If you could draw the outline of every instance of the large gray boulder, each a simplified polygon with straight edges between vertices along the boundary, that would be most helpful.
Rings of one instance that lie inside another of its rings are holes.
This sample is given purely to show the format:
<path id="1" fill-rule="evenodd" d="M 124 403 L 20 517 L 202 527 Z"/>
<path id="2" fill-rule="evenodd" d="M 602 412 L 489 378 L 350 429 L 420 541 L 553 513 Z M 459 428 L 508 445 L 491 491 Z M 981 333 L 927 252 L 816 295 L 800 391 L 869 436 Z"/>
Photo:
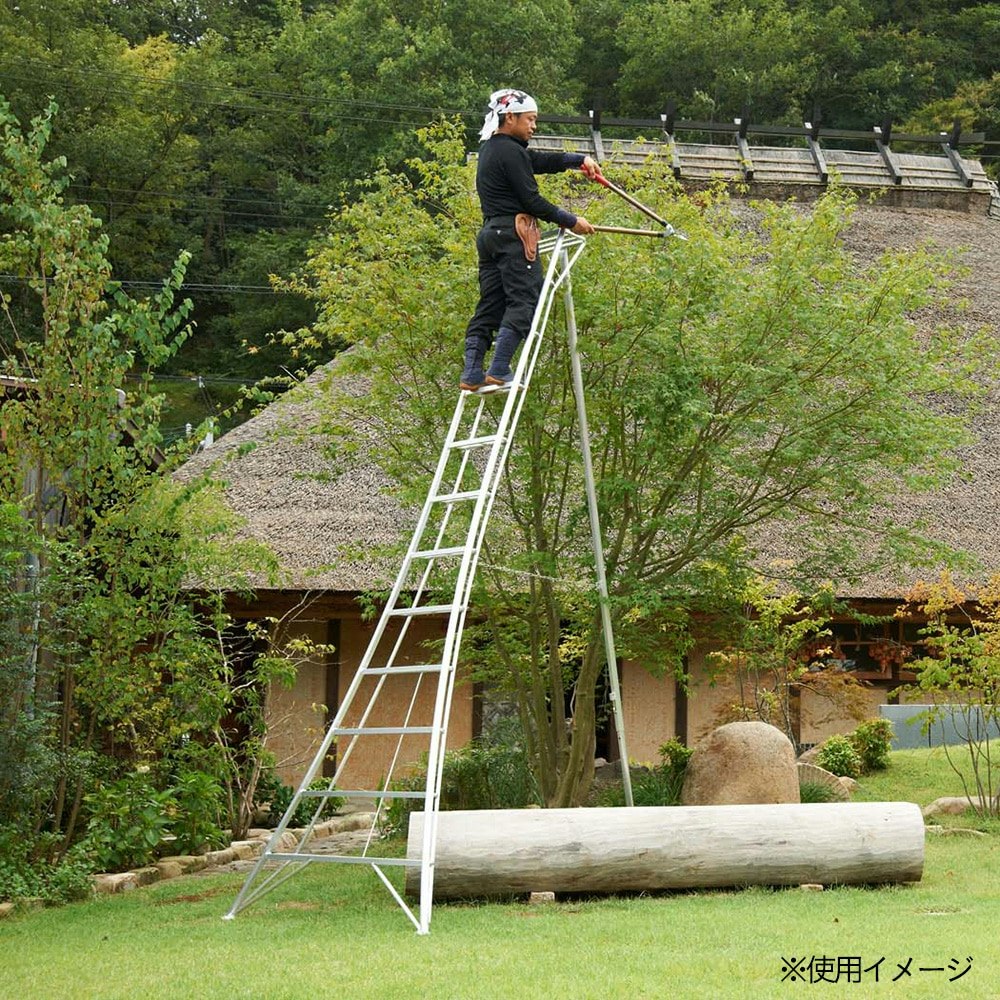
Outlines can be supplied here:
<path id="1" fill-rule="evenodd" d="M 706 805 L 800 803 L 799 782 L 793 745 L 786 735 L 774 726 L 761 722 L 734 722 L 717 728 L 695 748 L 687 766 L 681 797 L 682 805 Z"/>

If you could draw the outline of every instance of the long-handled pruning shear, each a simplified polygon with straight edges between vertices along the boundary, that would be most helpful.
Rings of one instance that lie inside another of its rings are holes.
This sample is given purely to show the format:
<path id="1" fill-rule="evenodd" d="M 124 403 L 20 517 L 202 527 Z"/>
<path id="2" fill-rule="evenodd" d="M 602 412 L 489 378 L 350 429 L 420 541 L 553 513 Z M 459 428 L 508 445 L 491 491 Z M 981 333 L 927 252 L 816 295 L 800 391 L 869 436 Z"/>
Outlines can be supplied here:
<path id="1" fill-rule="evenodd" d="M 635 235 L 645 235 L 663 237 L 673 236 L 682 240 L 688 240 L 687 236 L 676 229 L 668 222 L 647 206 L 615 184 L 607 179 L 598 168 L 592 179 L 618 195 L 635 208 L 663 227 L 663 231 L 634 229 L 606 226 L 595 226 L 596 231 L 624 233 Z"/>

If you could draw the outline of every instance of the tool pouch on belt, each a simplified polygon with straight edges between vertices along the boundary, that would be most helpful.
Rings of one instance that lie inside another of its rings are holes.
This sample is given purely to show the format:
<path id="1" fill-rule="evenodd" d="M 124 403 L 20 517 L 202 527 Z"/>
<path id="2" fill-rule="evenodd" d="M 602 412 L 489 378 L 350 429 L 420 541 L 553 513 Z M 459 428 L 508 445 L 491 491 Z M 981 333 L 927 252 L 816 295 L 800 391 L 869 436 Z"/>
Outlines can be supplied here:
<path id="1" fill-rule="evenodd" d="M 540 236 L 540 229 L 536 218 L 526 213 L 520 213 L 515 216 L 515 230 L 522 243 L 526 259 L 530 262 L 535 260 L 537 256 L 537 248 Z"/>

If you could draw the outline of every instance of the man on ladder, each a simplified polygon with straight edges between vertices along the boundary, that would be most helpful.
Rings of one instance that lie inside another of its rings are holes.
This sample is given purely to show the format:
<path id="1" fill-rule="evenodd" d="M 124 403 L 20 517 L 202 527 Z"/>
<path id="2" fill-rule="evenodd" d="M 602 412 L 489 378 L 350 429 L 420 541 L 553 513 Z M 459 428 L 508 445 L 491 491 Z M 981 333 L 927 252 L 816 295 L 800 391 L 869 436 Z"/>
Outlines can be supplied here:
<path id="1" fill-rule="evenodd" d="M 465 333 L 465 361 L 459 387 L 466 392 L 494 391 L 511 383 L 511 359 L 530 328 L 543 283 L 543 270 L 536 254 L 539 218 L 580 235 L 592 235 L 595 227 L 584 218 L 550 203 L 539 192 L 535 175 L 581 168 L 588 178 L 595 179 L 600 174 L 597 162 L 585 154 L 540 152 L 527 148 L 536 127 L 538 106 L 531 96 L 519 90 L 503 89 L 492 93 L 481 133 L 476 182 L 484 223 L 477 237 L 480 300 Z M 483 363 L 496 331 L 496 347 L 490 368 L 484 374 Z"/>

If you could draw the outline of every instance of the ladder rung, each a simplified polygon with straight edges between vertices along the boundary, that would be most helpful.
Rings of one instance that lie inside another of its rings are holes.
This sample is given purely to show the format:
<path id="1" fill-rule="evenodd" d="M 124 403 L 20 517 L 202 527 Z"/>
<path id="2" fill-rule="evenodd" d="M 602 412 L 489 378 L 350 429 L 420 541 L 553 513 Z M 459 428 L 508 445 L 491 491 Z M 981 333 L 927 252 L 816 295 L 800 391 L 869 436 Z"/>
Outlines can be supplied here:
<path id="1" fill-rule="evenodd" d="M 368 676 L 372 676 L 416 674 L 439 672 L 445 668 L 444 664 L 404 664 L 396 666 L 374 667 L 365 668 L 363 673 Z"/>
<path id="2" fill-rule="evenodd" d="M 340 735 L 407 735 L 430 734 L 435 731 L 434 726 L 389 726 L 387 727 L 340 727 L 335 730 L 335 734 Z"/>
<path id="3" fill-rule="evenodd" d="M 499 435 L 493 434 L 457 440 L 452 443 L 451 448 L 455 450 L 468 450 L 493 444 L 498 439 Z"/>
<path id="4" fill-rule="evenodd" d="M 481 495 L 483 490 L 470 490 L 438 495 L 432 498 L 434 503 L 455 503 L 467 500 L 477 500 Z"/>
<path id="5" fill-rule="evenodd" d="M 382 790 L 338 790 L 338 794 L 345 797 L 350 797 L 361 798 L 359 797 L 382 799 L 425 799 L 428 792 L 424 791 Z"/>
<path id="6" fill-rule="evenodd" d="M 263 856 L 264 860 L 312 862 L 338 862 L 345 863 L 408 867 L 419 867 L 421 863 L 420 859 L 374 857 L 370 856 L 348 855 L 295 853 L 280 852 L 282 853 L 267 853 Z"/>
<path id="7" fill-rule="evenodd" d="M 389 612 L 390 615 L 400 617 L 410 617 L 424 615 L 450 614 L 455 609 L 455 605 L 450 604 L 446 605 L 424 605 L 409 607 L 396 608 Z"/>
<path id="8" fill-rule="evenodd" d="M 412 558 L 429 559 L 433 559 L 460 556 L 464 554 L 465 550 L 465 546 L 456 546 L 443 548 L 419 550 L 412 553 Z"/>

